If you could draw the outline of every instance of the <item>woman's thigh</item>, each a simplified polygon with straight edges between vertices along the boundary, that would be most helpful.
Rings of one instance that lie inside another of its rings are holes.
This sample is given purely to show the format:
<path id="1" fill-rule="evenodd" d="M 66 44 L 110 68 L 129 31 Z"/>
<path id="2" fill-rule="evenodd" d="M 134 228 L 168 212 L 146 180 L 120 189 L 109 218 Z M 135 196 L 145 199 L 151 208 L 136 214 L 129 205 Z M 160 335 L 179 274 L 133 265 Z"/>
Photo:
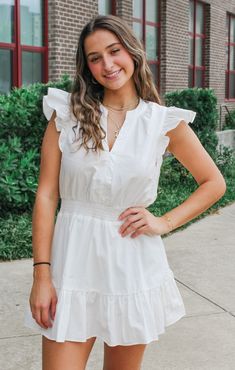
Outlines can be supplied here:
<path id="1" fill-rule="evenodd" d="M 143 358 L 144 352 L 146 348 L 147 344 L 140 344 L 127 346 L 123 346 L 119 345 L 117 346 L 111 347 L 104 343 L 104 359 L 103 370 L 141 370 L 141 365 Z"/>
<path id="2" fill-rule="evenodd" d="M 94 344 L 96 339 L 96 337 L 89 338 L 86 342 L 82 342 L 66 341 L 61 343 L 49 339 L 42 335 L 42 370 L 84 370 L 89 357 L 89 355 Z"/>

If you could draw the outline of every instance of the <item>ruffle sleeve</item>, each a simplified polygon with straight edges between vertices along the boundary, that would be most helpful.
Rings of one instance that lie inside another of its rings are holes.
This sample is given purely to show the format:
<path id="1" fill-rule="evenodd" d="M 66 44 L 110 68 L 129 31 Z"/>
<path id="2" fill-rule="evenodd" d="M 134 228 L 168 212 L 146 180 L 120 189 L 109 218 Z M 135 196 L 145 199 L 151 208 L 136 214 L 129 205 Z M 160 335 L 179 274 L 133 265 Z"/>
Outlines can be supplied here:
<path id="1" fill-rule="evenodd" d="M 65 143 L 66 137 L 66 133 L 68 129 L 69 125 L 69 121 L 71 120 L 70 101 L 70 93 L 60 89 L 54 88 L 49 87 L 47 95 L 43 96 L 43 112 L 48 121 L 50 119 L 55 109 L 56 113 L 55 124 L 58 132 L 60 132 L 59 141 L 59 146 L 61 151 L 63 152 L 63 148 Z"/>
<path id="2" fill-rule="evenodd" d="M 195 115 L 196 117 L 196 112 L 195 112 L 191 110 L 184 109 L 173 106 L 169 107 L 166 107 L 167 109 L 163 126 L 162 134 L 163 132 L 164 136 L 167 132 L 177 127 L 178 124 L 183 120 L 188 124 L 194 121 Z"/>
<path id="3" fill-rule="evenodd" d="M 179 123 L 183 120 L 188 124 L 194 121 L 196 114 L 197 113 L 191 110 L 179 108 L 174 106 L 169 106 L 171 107 L 165 107 L 166 111 L 164 119 L 160 136 L 159 147 L 159 151 L 161 155 L 163 155 L 169 143 L 170 139 L 166 134 L 169 131 L 177 127 Z"/>

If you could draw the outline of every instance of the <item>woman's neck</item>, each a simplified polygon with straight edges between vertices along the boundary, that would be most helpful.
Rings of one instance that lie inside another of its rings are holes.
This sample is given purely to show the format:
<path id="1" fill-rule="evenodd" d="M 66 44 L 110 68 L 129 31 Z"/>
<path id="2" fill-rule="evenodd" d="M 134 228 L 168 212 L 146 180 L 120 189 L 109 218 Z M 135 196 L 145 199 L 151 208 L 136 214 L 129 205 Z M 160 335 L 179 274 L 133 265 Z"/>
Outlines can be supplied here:
<path id="1" fill-rule="evenodd" d="M 120 90 L 105 90 L 104 95 L 103 101 L 103 105 L 108 105 L 115 108 L 123 108 L 128 106 L 133 105 L 138 101 L 138 97 L 137 93 L 135 89 L 128 89 L 128 91 L 123 89 L 122 91 Z"/>

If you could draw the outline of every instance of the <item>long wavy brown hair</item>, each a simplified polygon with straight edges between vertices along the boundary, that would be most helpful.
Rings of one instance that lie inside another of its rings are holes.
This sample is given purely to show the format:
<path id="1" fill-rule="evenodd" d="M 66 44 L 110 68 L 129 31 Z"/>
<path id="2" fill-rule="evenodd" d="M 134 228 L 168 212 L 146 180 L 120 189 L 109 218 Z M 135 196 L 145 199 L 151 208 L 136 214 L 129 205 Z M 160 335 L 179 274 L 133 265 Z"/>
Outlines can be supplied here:
<path id="1" fill-rule="evenodd" d="M 142 43 L 135 35 L 132 29 L 119 17 L 111 15 L 103 16 L 99 15 L 91 19 L 84 27 L 81 32 L 76 53 L 76 72 L 73 83 L 71 93 L 71 105 L 73 113 L 79 123 L 79 133 L 80 147 L 82 144 L 88 153 L 89 148 L 95 151 L 103 150 L 102 140 L 104 139 L 106 134 L 100 124 L 100 117 L 101 115 L 100 104 L 103 100 L 104 94 L 104 87 L 95 80 L 90 71 L 88 66 L 84 49 L 84 42 L 87 36 L 100 29 L 109 31 L 115 34 L 116 36 L 132 57 L 134 62 L 134 69 L 133 78 L 138 96 L 147 101 L 157 102 L 158 104 L 162 105 L 160 98 L 154 83 L 152 73 L 147 63 L 146 56 Z M 88 147 L 88 141 L 92 141 L 92 147 Z"/>

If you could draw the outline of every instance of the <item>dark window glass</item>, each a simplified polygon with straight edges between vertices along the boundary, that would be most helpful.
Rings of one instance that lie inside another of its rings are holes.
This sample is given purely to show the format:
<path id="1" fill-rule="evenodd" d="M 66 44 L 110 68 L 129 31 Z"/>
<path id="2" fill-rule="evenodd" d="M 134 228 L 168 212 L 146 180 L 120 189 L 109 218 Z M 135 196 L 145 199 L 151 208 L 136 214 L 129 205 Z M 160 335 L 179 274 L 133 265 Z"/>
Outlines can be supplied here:
<path id="1" fill-rule="evenodd" d="M 42 79 L 42 55 L 39 53 L 22 51 L 22 84 L 26 85 L 31 83 L 40 82 Z"/>
<path id="2" fill-rule="evenodd" d="M 39 46 L 43 46 L 43 15 L 42 17 L 43 11 L 42 0 L 33 0 L 35 1 L 28 0 L 20 1 L 21 33 L 21 45 Z"/>
<path id="3" fill-rule="evenodd" d="M 188 78 L 188 85 L 190 88 L 193 87 L 193 69 L 191 68 L 189 69 Z"/>
<path id="4" fill-rule="evenodd" d="M 204 32 L 204 14 L 204 5 L 198 2 L 196 4 L 196 33 L 199 34 L 203 34 Z"/>
<path id="5" fill-rule="evenodd" d="M 9 43 L 15 42 L 14 41 L 14 0 L 0 0 L 0 42 Z"/>
<path id="6" fill-rule="evenodd" d="M 112 1 L 110 0 L 99 0 L 98 3 L 98 13 L 101 15 L 107 15 L 112 13 Z"/>
<path id="7" fill-rule="evenodd" d="M 204 87 L 204 72 L 205 74 L 204 56 L 205 51 L 204 48 L 205 32 L 204 28 L 205 20 L 205 4 L 195 0 L 190 0 L 189 5 L 189 52 L 188 87 Z M 203 67 L 199 69 L 197 67 Z"/>
<path id="8" fill-rule="evenodd" d="M 150 69 L 152 73 L 155 84 L 157 85 L 158 79 L 159 75 L 158 77 L 158 68 L 156 64 L 149 64 Z"/>
<path id="9" fill-rule="evenodd" d="M 195 55 L 196 57 L 195 62 L 196 66 L 203 66 L 203 39 L 201 38 L 196 38 L 195 41 Z"/>
<path id="10" fill-rule="evenodd" d="M 235 15 L 228 14 L 226 20 L 226 33 L 227 37 L 226 44 L 225 49 L 226 47 L 226 55 L 227 61 L 226 59 L 227 68 L 225 74 L 226 77 L 225 82 L 226 87 L 225 94 L 226 99 L 235 99 L 235 44 L 234 46 L 235 40 Z"/>
<path id="11" fill-rule="evenodd" d="M 133 29 L 136 36 L 142 41 L 143 41 L 143 29 L 142 24 L 137 22 L 133 22 Z"/>
<path id="12" fill-rule="evenodd" d="M 158 20 L 158 2 L 153 0 L 151 1 L 146 1 L 146 21 L 157 22 Z"/>
<path id="13" fill-rule="evenodd" d="M 232 98 L 235 98 L 235 73 L 230 73 L 229 78 L 230 79 L 229 84 L 230 88 L 229 92 L 229 96 Z"/>
<path id="14" fill-rule="evenodd" d="M 136 18 L 140 18 L 141 20 L 143 13 L 143 1 L 141 0 L 133 0 L 133 17 Z"/>
<path id="15" fill-rule="evenodd" d="M 196 79 L 195 80 L 195 86 L 197 87 L 201 87 L 203 83 L 203 70 L 201 70 L 197 69 L 195 72 Z"/>
<path id="16" fill-rule="evenodd" d="M 146 47 L 147 59 L 150 60 L 157 60 L 158 58 L 158 37 L 157 39 L 158 33 L 158 28 L 151 26 L 146 25 Z"/>
<path id="17" fill-rule="evenodd" d="M 235 45 L 233 46 L 231 46 L 230 49 L 230 70 L 235 70 Z"/>
<path id="18" fill-rule="evenodd" d="M 230 42 L 231 42 L 235 43 L 235 17 L 231 17 L 230 33 Z"/>
<path id="19" fill-rule="evenodd" d="M 7 49 L 0 49 L 0 67 L 1 65 L 0 72 L 0 93 L 7 93 L 11 90 L 12 84 L 12 51 Z"/>
<path id="20" fill-rule="evenodd" d="M 145 48 L 148 63 L 153 75 L 155 83 L 159 83 L 158 79 L 159 77 L 159 14 L 159 1 L 143 0 L 133 0 L 133 29 L 135 34 L 142 42 Z"/>

